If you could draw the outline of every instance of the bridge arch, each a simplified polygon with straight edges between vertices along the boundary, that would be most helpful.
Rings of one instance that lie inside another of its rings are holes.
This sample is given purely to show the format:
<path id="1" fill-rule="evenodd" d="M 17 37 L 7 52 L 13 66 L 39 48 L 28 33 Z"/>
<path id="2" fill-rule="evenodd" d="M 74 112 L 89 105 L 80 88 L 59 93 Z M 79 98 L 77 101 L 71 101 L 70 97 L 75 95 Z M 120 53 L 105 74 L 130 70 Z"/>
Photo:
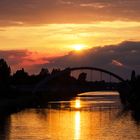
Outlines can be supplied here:
<path id="1" fill-rule="evenodd" d="M 121 82 L 125 82 L 125 80 L 121 77 L 114 73 L 107 70 L 101 69 L 102 68 L 92 67 L 75 67 L 71 68 L 68 68 L 64 70 L 63 70 L 60 72 L 49 77 L 46 77 L 44 80 L 37 84 L 38 85 L 34 88 L 33 93 L 37 92 L 40 87 L 46 83 L 53 79 L 64 75 L 65 73 L 79 70 L 92 70 L 102 72 L 112 76 L 119 80 Z"/>
<path id="2" fill-rule="evenodd" d="M 102 72 L 110 75 L 114 77 L 120 81 L 123 82 L 125 81 L 123 78 L 114 73 L 110 72 L 110 71 L 99 68 L 95 67 L 74 67 L 72 68 L 67 68 L 71 71 L 82 70 L 92 70 Z"/>

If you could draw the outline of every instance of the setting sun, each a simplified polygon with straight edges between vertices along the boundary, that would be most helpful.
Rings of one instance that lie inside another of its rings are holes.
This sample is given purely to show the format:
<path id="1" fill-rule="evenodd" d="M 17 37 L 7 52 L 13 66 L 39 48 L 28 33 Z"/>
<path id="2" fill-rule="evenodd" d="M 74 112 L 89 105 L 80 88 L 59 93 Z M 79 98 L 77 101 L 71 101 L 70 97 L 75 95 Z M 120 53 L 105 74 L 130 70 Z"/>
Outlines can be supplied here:
<path id="1" fill-rule="evenodd" d="M 85 45 L 81 44 L 75 44 L 77 45 L 73 45 L 73 47 L 75 51 L 80 51 L 84 49 L 85 47 Z"/>

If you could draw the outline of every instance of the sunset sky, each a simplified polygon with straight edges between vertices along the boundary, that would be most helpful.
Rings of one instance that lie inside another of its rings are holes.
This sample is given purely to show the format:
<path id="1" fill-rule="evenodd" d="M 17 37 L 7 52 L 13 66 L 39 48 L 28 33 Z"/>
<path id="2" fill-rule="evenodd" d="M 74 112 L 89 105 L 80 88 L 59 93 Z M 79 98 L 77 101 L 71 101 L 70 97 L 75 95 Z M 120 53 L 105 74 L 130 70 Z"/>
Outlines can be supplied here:
<path id="1" fill-rule="evenodd" d="M 129 42 L 130 42 L 133 53 L 136 53 L 137 57 L 133 61 L 137 62 L 139 58 L 140 52 L 140 15 L 140 0 L 1 0 L 0 3 L 0 57 L 5 58 L 12 67 L 13 72 L 14 70 L 24 67 L 31 73 L 38 72 L 41 66 L 49 66 L 53 67 L 53 63 L 61 59 L 74 53 L 77 53 L 78 59 L 82 60 L 81 52 L 75 50 L 77 45 L 82 45 L 82 48 L 88 51 L 89 50 L 94 52 L 94 47 L 97 51 L 97 45 L 106 48 L 111 44 L 115 47 L 121 45 L 125 47 L 125 42 L 129 47 Z M 119 54 L 118 55 L 118 59 L 111 57 L 110 63 L 118 67 L 121 67 L 125 65 L 123 60 L 119 60 Z M 138 72 L 140 69 L 140 64 L 138 61 L 135 65 L 131 65 L 132 69 L 135 68 Z M 133 49 L 133 43 L 136 48 L 137 49 Z M 101 55 L 99 59 L 104 59 Z M 90 53 L 85 53 L 88 55 Z M 91 67 L 93 65 L 90 63 Z"/>

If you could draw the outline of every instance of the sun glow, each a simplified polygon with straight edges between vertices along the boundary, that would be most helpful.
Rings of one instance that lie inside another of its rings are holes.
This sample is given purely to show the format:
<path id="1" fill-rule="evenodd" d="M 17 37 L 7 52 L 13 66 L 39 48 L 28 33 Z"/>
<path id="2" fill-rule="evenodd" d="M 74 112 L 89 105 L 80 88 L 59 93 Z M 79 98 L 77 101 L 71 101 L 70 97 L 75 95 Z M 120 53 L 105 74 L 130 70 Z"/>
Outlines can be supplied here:
<path id="1" fill-rule="evenodd" d="M 84 49 L 85 47 L 85 45 L 81 44 L 75 44 L 77 45 L 73 45 L 73 47 L 75 51 L 80 51 Z"/>
<path id="2" fill-rule="evenodd" d="M 81 104 L 79 99 L 76 99 L 75 102 L 75 108 L 77 108 L 77 109 L 81 107 Z"/>

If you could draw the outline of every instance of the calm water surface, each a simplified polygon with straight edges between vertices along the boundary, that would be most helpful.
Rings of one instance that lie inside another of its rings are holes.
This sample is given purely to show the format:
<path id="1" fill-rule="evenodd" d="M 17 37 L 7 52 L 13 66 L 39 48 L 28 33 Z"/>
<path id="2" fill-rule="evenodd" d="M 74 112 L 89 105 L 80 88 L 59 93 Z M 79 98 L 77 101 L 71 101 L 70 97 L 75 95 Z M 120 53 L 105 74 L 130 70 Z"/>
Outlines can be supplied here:
<path id="1" fill-rule="evenodd" d="M 140 140 L 140 128 L 135 122 L 129 114 L 125 115 L 121 115 L 121 105 L 119 101 L 119 97 L 117 92 L 91 92 L 89 93 L 80 94 L 80 95 L 74 99 L 70 101 L 53 101 L 49 102 L 48 107 L 44 109 L 32 109 L 26 110 L 16 114 L 15 114 L 3 119 L 1 116 L 0 127 L 0 140 Z"/>

